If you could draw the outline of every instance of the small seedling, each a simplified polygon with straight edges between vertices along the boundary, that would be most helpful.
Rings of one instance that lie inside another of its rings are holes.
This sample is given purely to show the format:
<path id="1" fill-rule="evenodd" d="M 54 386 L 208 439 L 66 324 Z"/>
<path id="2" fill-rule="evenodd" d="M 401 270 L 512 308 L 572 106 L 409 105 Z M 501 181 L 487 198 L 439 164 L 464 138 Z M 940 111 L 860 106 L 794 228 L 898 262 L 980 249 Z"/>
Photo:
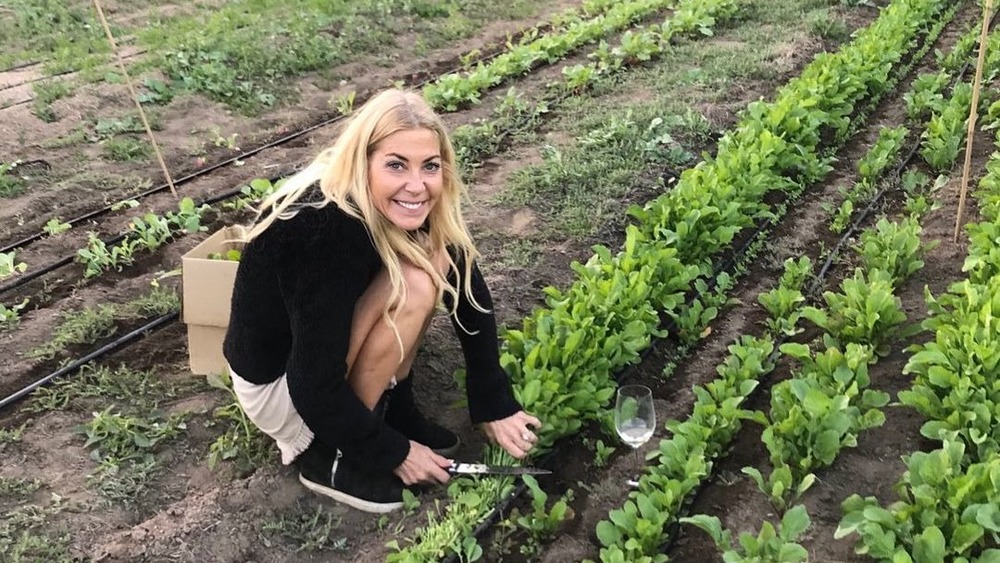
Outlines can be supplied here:
<path id="1" fill-rule="evenodd" d="M 27 264 L 23 262 L 16 262 L 15 251 L 11 251 L 9 252 L 0 252 L 0 280 L 4 279 L 13 275 L 16 273 L 23 273 L 27 268 Z"/>
<path id="2" fill-rule="evenodd" d="M 47 222 L 43 228 L 43 229 L 48 235 L 53 236 L 60 234 L 72 228 L 71 224 L 66 222 L 62 222 L 60 218 L 54 217 Z"/>

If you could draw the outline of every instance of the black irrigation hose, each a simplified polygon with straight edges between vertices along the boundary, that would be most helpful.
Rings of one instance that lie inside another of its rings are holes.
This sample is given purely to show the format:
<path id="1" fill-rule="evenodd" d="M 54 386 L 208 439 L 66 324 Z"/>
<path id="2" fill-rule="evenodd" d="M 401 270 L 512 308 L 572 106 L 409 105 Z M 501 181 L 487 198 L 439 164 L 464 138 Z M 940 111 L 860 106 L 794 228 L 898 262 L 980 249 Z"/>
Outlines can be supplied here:
<path id="1" fill-rule="evenodd" d="M 54 372 L 40 379 L 0 401 L 0 411 L 23 398 L 35 390 L 61 376 L 74 372 L 89 362 L 104 355 L 115 351 L 148 332 L 166 325 L 179 317 L 179 313 L 172 312 L 152 320 L 146 324 L 91 352 L 85 356 L 75 360 Z"/>
<path id="2" fill-rule="evenodd" d="M 65 70 L 53 74 L 37 78 L 14 84 L 10 84 L 0 87 L 0 92 L 22 86 L 45 80 L 78 72 L 74 70 Z M 6 109 L 20 104 L 29 102 L 34 100 L 29 100 L 26 102 L 20 102 L 6 106 L 2 109 Z"/>
<path id="3" fill-rule="evenodd" d="M 24 68 L 41 64 L 41 61 L 30 61 L 28 62 L 24 62 L 0 71 L 0 73 L 4 73 L 19 70 Z"/>

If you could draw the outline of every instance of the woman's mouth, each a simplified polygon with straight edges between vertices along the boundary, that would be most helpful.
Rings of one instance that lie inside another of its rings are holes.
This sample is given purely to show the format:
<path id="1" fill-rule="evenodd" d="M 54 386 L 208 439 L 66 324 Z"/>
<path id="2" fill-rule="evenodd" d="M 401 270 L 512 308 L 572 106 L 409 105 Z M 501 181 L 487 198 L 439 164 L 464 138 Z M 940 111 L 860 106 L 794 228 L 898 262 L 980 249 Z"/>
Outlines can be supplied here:
<path id="1" fill-rule="evenodd" d="M 425 202 L 408 202 L 397 200 L 392 200 L 401 206 L 406 209 L 411 210 L 415 210 L 419 209 L 423 206 Z"/>

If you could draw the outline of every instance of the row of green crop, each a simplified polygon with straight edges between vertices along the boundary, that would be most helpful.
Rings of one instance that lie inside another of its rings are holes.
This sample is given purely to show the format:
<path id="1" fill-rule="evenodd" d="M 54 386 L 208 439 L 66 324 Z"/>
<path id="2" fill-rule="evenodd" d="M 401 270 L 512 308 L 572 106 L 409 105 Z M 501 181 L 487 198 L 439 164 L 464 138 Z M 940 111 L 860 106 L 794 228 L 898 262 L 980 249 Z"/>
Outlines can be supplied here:
<path id="1" fill-rule="evenodd" d="M 543 97 L 533 104 L 519 99 L 513 87 L 495 111 L 497 118 L 487 123 L 458 127 L 453 136 L 464 171 L 478 167 L 483 158 L 494 155 L 504 140 L 519 132 L 536 126 L 541 116 L 550 112 L 567 99 L 591 89 L 633 66 L 653 61 L 669 50 L 672 41 L 682 37 L 698 38 L 711 35 L 713 26 L 736 15 L 738 4 L 735 0 L 704 2 L 693 0 L 680 0 L 670 18 L 659 24 L 654 24 L 624 32 L 618 47 L 602 41 L 597 49 L 587 55 L 591 62 L 587 64 L 578 64 L 562 69 L 562 80 L 549 83 Z"/>
<path id="2" fill-rule="evenodd" d="M 921 109 L 908 108 L 908 112 L 912 114 L 918 111 L 930 111 L 931 117 L 922 135 L 921 156 L 936 171 L 945 172 L 951 168 L 964 144 L 972 96 L 972 80 L 955 84 L 948 99 L 944 99 L 943 90 L 948 81 L 946 69 L 936 74 L 930 74 L 922 77 L 926 88 L 913 99 L 914 105 L 918 102 L 922 102 Z M 996 32 L 989 36 L 983 74 L 984 83 L 991 83 L 1000 71 L 1000 33 Z M 991 89 L 985 88 L 981 92 L 979 113 L 989 104 L 994 95 Z"/>
<path id="3" fill-rule="evenodd" d="M 423 88 L 424 97 L 436 110 L 455 111 L 462 105 L 478 102 L 481 93 L 512 77 L 527 73 L 541 62 L 551 64 L 565 57 L 575 49 L 621 30 L 641 19 L 660 10 L 674 6 L 677 0 L 630 0 L 617 3 L 608 11 L 591 19 L 575 22 L 560 33 L 547 34 L 532 41 L 515 46 L 511 45 L 506 52 L 485 63 L 480 63 L 470 72 L 444 75 Z"/>
<path id="4" fill-rule="evenodd" d="M 823 368 L 853 369 L 858 388 L 846 403 L 835 398 L 819 399 L 817 386 L 787 382 L 776 387 L 774 393 L 785 396 L 768 421 L 765 417 L 731 409 L 721 415 L 722 398 L 728 398 L 743 381 L 730 381 L 728 393 L 718 392 L 697 397 L 692 417 L 682 424 L 672 423 L 675 439 L 662 442 L 658 465 L 648 469 L 650 475 L 658 476 L 657 485 L 646 490 L 644 480 L 623 509 L 611 512 L 610 519 L 599 524 L 598 537 L 606 548 L 601 554 L 604 561 L 630 561 L 655 556 L 667 525 L 676 521 L 685 498 L 707 475 L 704 470 L 711 467 L 711 457 L 703 461 L 706 453 L 713 455 L 725 447 L 732 435 L 728 426 L 738 427 L 742 418 L 754 418 L 768 427 L 764 434 L 775 469 L 766 482 L 757 470 L 750 469 L 762 490 L 772 493 L 772 501 L 783 513 L 788 500 L 781 497 L 793 491 L 804 492 L 813 478 L 808 472 L 816 462 L 831 463 L 842 443 L 851 443 L 847 432 L 882 423 L 877 410 L 889 397 L 863 391 L 868 386 L 866 367 L 874 354 L 851 343 L 843 353 L 836 349 L 827 350 L 823 358 L 814 358 L 807 347 L 795 344 L 782 347 L 783 353 L 803 363 L 800 374 L 806 382 Z M 857 249 L 863 256 L 872 281 L 859 274 L 844 282 L 843 295 L 825 293 L 829 313 L 813 307 L 803 309 L 802 286 L 811 273 L 811 264 L 806 257 L 798 262 L 788 260 L 778 286 L 758 298 L 770 315 L 765 324 L 774 335 L 791 336 L 801 331 L 797 326 L 802 316 L 842 337 L 859 332 L 858 321 L 868 320 L 884 336 L 900 318 L 898 302 L 886 301 L 885 276 L 870 273 L 881 267 L 886 268 L 890 279 L 903 279 L 923 264 L 919 260 L 919 224 L 911 217 L 901 227 L 882 221 L 875 230 L 864 234 Z M 898 145 L 887 151 L 885 143 L 877 141 L 859 163 L 862 177 L 873 185 L 898 153 Z M 819 426 L 837 427 L 845 432 L 835 443 L 827 439 L 816 446 L 808 442 Z M 857 311 L 860 305 L 872 305 L 882 317 L 867 320 Z M 799 395 L 812 395 L 811 409 L 797 405 Z M 684 439 L 683 449 L 674 444 L 677 435 Z M 821 415 L 830 417 L 824 421 L 811 420 Z M 880 337 L 877 343 L 880 348 L 885 344 Z M 835 411 L 829 407 L 843 402 Z M 740 403 L 746 395 L 738 395 Z"/>
<path id="5" fill-rule="evenodd" d="M 614 392 L 613 372 L 637 359 L 652 337 L 661 335 L 660 315 L 675 316 L 696 278 L 712 275 L 710 258 L 726 247 L 741 228 L 772 212 L 761 201 L 765 193 L 777 188 L 791 189 L 823 176 L 830 168 L 820 155 L 820 128 L 848 132 L 855 106 L 889 90 L 892 66 L 914 47 L 916 39 L 946 2 L 899 0 L 885 9 L 878 21 L 838 55 L 820 55 L 801 76 L 780 91 L 776 103 L 753 103 L 737 130 L 721 140 L 718 157 L 684 173 L 676 189 L 641 210 L 633 210 L 640 223 L 627 229 L 624 249 L 616 255 L 601 246 L 587 264 L 574 264 L 578 279 L 568 291 L 547 288 L 547 306 L 525 320 L 522 330 L 506 332 L 502 361 L 515 383 L 515 391 L 525 408 L 541 418 L 540 445 L 542 451 L 560 437 L 578 431 L 582 424 L 595 417 Z M 392 561 L 420 561 L 444 556 L 450 546 L 417 542 L 389 556 Z M 444 522 L 429 528 L 449 527 L 454 530 L 453 545 L 479 520 L 456 522 L 446 513 Z"/>
<path id="6" fill-rule="evenodd" d="M 905 277 L 922 267 L 919 218 L 911 215 L 898 224 L 882 219 L 877 225 L 864 231 L 856 248 L 863 264 L 841 284 L 841 293 L 825 292 L 826 308 L 805 307 L 800 315 L 823 330 L 817 341 L 826 350 L 815 353 L 807 344 L 791 343 L 780 346 L 781 352 L 799 364 L 792 377 L 774 386 L 771 392 L 771 410 L 768 416 L 758 412 L 746 416 L 764 424 L 762 439 L 769 451 L 772 471 L 766 478 L 755 466 L 742 469 L 768 497 L 781 521 L 776 525 L 766 520 L 757 535 L 742 531 L 738 543 L 733 543 L 733 531 L 723 529 L 719 518 L 700 514 L 680 520 L 705 530 L 717 545 L 726 561 L 780 561 L 790 563 L 808 560 L 808 551 L 796 540 L 811 524 L 804 505 L 790 506 L 817 481 L 812 471 L 832 464 L 843 447 L 853 447 L 861 430 L 881 425 L 886 420 L 880 409 L 888 403 L 889 394 L 871 389 L 868 368 L 887 350 L 879 350 L 889 338 L 904 335 L 894 329 L 905 320 L 899 299 L 892 294 Z"/>
<path id="7" fill-rule="evenodd" d="M 942 443 L 942 448 L 929 452 L 916 452 L 905 459 L 907 470 L 895 488 L 901 499 L 885 508 L 873 497 L 850 496 L 842 505 L 845 515 L 838 528 L 837 538 L 856 533 L 860 536 L 855 550 L 877 559 L 895 563 L 939 561 L 993 563 L 1000 561 L 1000 370 L 1000 332 L 995 312 L 1000 311 L 1000 162 L 1000 153 L 993 153 L 977 192 L 984 221 L 967 226 L 970 238 L 969 253 L 963 268 L 970 277 L 953 285 L 940 297 L 927 296 L 932 316 L 922 324 L 935 338 L 915 349 L 903 372 L 915 374 L 912 388 L 899 394 L 900 402 L 914 408 L 929 420 L 920 429 L 925 437 Z"/>
<path id="8" fill-rule="evenodd" d="M 939 54 L 940 71 L 920 74 L 913 82 L 910 90 L 903 95 L 909 121 L 914 124 L 927 123 L 922 134 L 922 156 L 938 170 L 947 170 L 953 165 L 964 131 L 964 119 L 957 115 L 962 111 L 968 112 L 972 85 L 960 82 L 954 85 L 952 101 L 945 101 L 943 94 L 961 68 L 971 62 L 971 50 L 979 36 L 979 22 L 974 22 L 969 30 L 947 55 Z M 881 130 L 874 146 L 858 165 L 859 180 L 843 192 L 845 197 L 839 208 L 829 210 L 834 217 L 831 226 L 831 232 L 840 233 L 846 229 L 855 211 L 876 195 L 877 187 L 874 177 L 897 160 L 909 131 L 906 125 L 900 127 Z M 911 172 L 904 180 L 904 187 L 911 189 L 925 180 Z M 914 205 L 921 206 L 921 200 L 913 199 Z"/>

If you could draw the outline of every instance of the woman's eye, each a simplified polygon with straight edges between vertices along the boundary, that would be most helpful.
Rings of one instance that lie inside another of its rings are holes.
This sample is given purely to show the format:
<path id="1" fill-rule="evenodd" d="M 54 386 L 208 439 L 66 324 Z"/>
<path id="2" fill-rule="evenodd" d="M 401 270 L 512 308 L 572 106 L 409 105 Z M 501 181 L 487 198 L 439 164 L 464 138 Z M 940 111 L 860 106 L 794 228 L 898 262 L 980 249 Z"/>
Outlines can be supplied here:
<path id="1" fill-rule="evenodd" d="M 403 167 L 403 163 L 399 161 L 390 161 L 387 165 L 390 169 L 395 170 L 401 170 Z"/>
<path id="2" fill-rule="evenodd" d="M 425 170 L 431 171 L 435 171 L 439 170 L 442 166 L 438 163 L 434 162 L 430 162 L 425 164 Z"/>

